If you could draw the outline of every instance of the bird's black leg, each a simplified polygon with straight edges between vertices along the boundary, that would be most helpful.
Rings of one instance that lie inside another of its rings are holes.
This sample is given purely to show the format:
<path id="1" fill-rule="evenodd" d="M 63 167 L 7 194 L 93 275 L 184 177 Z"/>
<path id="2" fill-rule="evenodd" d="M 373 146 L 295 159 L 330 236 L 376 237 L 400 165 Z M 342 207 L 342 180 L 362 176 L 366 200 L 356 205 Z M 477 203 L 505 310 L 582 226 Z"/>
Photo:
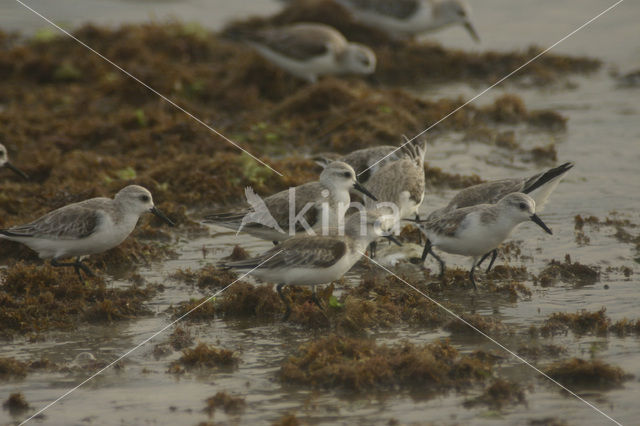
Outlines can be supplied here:
<path id="1" fill-rule="evenodd" d="M 480 266 L 486 258 L 488 258 L 490 254 L 492 257 L 489 265 L 486 271 L 488 273 L 492 267 L 494 263 L 497 256 L 497 249 L 495 249 L 483 255 L 479 262 L 475 266 Z"/>
<path id="2" fill-rule="evenodd" d="M 492 257 L 488 267 L 486 271 L 488 273 L 491 269 L 493 265 L 495 260 L 496 260 L 498 252 L 497 253 L 497 249 L 495 249 L 490 253 L 492 253 Z"/>
<path id="3" fill-rule="evenodd" d="M 276 290 L 277 290 L 279 296 L 285 305 L 286 308 L 284 316 L 282 317 L 282 321 L 286 321 L 289 317 L 291 313 L 291 307 L 289 302 L 284 295 L 282 291 L 284 284 L 281 283 L 276 286 Z"/>
<path id="4" fill-rule="evenodd" d="M 76 267 L 82 270 L 87 276 L 94 277 L 95 275 L 82 261 L 79 256 L 76 259 Z"/>
<path id="5" fill-rule="evenodd" d="M 469 277 L 473 285 L 475 290 L 477 290 L 477 287 L 474 276 L 474 272 L 477 265 L 477 261 L 476 263 L 474 259 L 474 263 L 469 273 Z"/>
<path id="6" fill-rule="evenodd" d="M 371 258 L 373 259 L 376 257 L 377 247 L 377 243 L 378 242 L 374 241 L 370 243 L 369 248 L 369 253 Z"/>
<path id="7" fill-rule="evenodd" d="M 422 262 L 424 263 L 424 262 L 428 256 L 428 255 L 431 250 L 431 243 L 429 239 L 426 239 L 425 244 L 421 258 Z"/>
<path id="8" fill-rule="evenodd" d="M 429 239 L 427 239 L 425 243 L 425 245 L 422 256 L 422 260 L 424 264 L 424 262 L 428 256 L 428 254 L 430 254 L 438 261 L 440 268 L 440 273 L 439 275 L 441 279 L 444 275 L 445 269 L 445 263 L 432 249 L 432 245 Z"/>
<path id="9" fill-rule="evenodd" d="M 325 308 L 322 305 L 317 295 L 315 286 L 316 285 L 312 286 L 312 300 L 323 312 Z"/>
<path id="10" fill-rule="evenodd" d="M 476 265 L 476 266 L 480 266 L 483 262 L 492 252 L 487 252 L 482 256 Z"/>
<path id="11" fill-rule="evenodd" d="M 85 272 L 88 276 L 94 276 L 93 272 L 85 265 L 82 262 L 78 256 L 75 262 L 59 262 L 55 259 L 51 259 L 51 265 L 55 267 L 60 267 L 73 266 L 81 281 L 85 281 L 80 273 L 80 269 Z"/>

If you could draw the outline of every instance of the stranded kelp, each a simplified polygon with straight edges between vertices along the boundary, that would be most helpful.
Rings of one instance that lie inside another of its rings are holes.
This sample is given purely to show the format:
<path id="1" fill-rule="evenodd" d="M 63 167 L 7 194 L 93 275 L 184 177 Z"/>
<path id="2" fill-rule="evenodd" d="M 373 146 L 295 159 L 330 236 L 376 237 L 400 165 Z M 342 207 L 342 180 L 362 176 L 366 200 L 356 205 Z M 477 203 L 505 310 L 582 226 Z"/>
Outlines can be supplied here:
<path id="1" fill-rule="evenodd" d="M 596 311 L 580 310 L 574 313 L 558 312 L 552 314 L 547 318 L 539 329 L 539 334 L 545 337 L 567 334 L 569 330 L 579 336 L 590 334 L 601 336 L 606 336 L 612 333 L 620 337 L 640 334 L 640 319 L 632 319 L 624 318 L 614 322 L 606 313 L 606 307 Z"/>
<path id="2" fill-rule="evenodd" d="M 1 272 L 0 279 L 0 337 L 9 338 L 15 334 L 38 333 L 52 329 L 73 329 L 81 322 L 102 322 L 133 318 L 150 314 L 144 303 L 154 295 L 156 291 L 152 285 L 141 287 L 134 285 L 125 289 L 109 288 L 101 277 L 87 277 L 85 282 L 80 282 L 71 268 L 55 268 L 48 265 L 28 265 L 20 262 Z"/>
<path id="3" fill-rule="evenodd" d="M 576 286 L 591 285 L 600 280 L 600 273 L 599 268 L 581 264 L 578 262 L 572 262 L 570 256 L 567 254 L 563 263 L 553 259 L 542 272 L 536 277 L 534 277 L 534 282 L 539 284 L 543 287 L 547 287 L 553 285 L 559 281 L 565 283 L 576 285 Z"/>
<path id="4" fill-rule="evenodd" d="M 246 405 L 244 397 L 230 395 L 229 393 L 222 391 L 223 392 L 218 392 L 213 396 L 206 399 L 206 406 L 203 411 L 207 413 L 209 417 L 213 417 L 216 410 L 221 408 L 226 413 L 238 413 L 242 411 Z"/>
<path id="5" fill-rule="evenodd" d="M 193 349 L 187 348 L 183 349 L 181 357 L 170 365 L 168 373 L 181 374 L 186 370 L 197 370 L 201 371 L 213 369 L 232 369 L 236 367 L 240 361 L 238 354 L 231 350 L 220 348 L 201 342 Z"/>
<path id="6" fill-rule="evenodd" d="M 445 340 L 425 345 L 417 345 L 407 342 L 392 346 L 380 345 L 371 340 L 342 337 L 333 334 L 299 346 L 297 354 L 288 358 L 282 365 L 279 376 L 284 383 L 309 385 L 320 388 L 341 389 L 362 393 L 401 388 L 419 391 L 424 393 L 439 392 L 449 389 L 460 389 L 485 380 L 492 376 L 493 362 L 481 354 L 462 355 Z"/>
<path id="7" fill-rule="evenodd" d="M 633 376 L 625 372 L 621 368 L 610 365 L 600 360 L 585 360 L 577 358 L 573 358 L 568 360 L 560 361 L 549 366 L 545 371 L 545 373 L 569 388 L 574 387 L 596 389 L 609 389 L 621 386 L 623 382 L 632 378 Z"/>

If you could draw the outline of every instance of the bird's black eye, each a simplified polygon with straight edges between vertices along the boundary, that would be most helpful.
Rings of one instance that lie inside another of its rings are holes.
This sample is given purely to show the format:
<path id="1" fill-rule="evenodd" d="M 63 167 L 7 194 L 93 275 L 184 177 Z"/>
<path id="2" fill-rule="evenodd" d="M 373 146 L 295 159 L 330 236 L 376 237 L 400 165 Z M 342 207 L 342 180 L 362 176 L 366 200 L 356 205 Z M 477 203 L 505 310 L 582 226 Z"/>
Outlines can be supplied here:
<path id="1" fill-rule="evenodd" d="M 351 178 L 352 176 L 350 172 L 344 172 L 343 175 L 346 178 Z"/>
<path id="2" fill-rule="evenodd" d="M 143 202 L 146 203 L 150 201 L 150 197 L 147 195 L 142 195 L 138 198 Z"/>
<path id="3" fill-rule="evenodd" d="M 525 210 L 529 207 L 528 206 L 526 203 L 522 202 L 519 203 L 519 207 L 521 210 Z"/>
<path id="4" fill-rule="evenodd" d="M 3 158 L 5 156 L 5 152 L 1 151 L 0 152 L 0 158 Z"/>
<path id="5" fill-rule="evenodd" d="M 458 9 L 457 14 L 462 17 L 464 17 L 466 14 L 464 10 L 462 9 Z"/>

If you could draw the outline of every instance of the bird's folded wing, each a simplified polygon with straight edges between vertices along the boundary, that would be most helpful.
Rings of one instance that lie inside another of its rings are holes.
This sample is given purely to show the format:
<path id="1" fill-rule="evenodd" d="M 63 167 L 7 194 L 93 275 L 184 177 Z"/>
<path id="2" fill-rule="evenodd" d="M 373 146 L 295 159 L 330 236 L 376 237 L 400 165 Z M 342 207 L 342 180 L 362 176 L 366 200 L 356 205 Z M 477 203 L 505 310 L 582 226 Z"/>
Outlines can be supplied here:
<path id="1" fill-rule="evenodd" d="M 268 269 L 293 268 L 297 267 L 314 268 L 324 268 L 329 267 L 336 263 L 346 253 L 347 247 L 346 243 L 340 239 L 324 237 L 312 237 L 304 236 L 290 239 L 271 249 L 258 257 L 227 263 L 225 266 L 238 269 L 249 269 L 257 267 Z"/>
<path id="2" fill-rule="evenodd" d="M 69 205 L 49 213 L 33 222 L 23 225 L 16 226 L 6 230 L 7 235 L 41 238 L 72 239 L 86 238 L 95 232 L 100 222 L 101 214 L 99 211 L 78 205 Z"/>

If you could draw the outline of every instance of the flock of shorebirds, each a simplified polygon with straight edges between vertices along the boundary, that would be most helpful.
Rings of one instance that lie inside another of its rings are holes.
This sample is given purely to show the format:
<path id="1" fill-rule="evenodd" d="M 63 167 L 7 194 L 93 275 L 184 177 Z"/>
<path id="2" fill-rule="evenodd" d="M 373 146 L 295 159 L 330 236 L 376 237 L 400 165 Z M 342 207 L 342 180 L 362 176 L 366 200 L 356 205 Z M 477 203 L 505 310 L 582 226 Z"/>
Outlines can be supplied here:
<path id="1" fill-rule="evenodd" d="M 471 186 L 459 192 L 446 207 L 434 211 L 422 220 L 418 212 L 425 195 L 425 162 L 426 144 L 425 140 L 405 142 L 399 146 L 380 146 L 358 150 L 339 158 L 321 158 L 324 168 L 318 180 L 285 190 L 260 200 L 261 204 L 252 203 L 242 208 L 206 215 L 203 222 L 218 225 L 274 242 L 274 247 L 259 256 L 220 264 L 226 268 L 249 272 L 260 280 L 277 284 L 277 291 L 287 307 L 285 318 L 291 313 L 289 303 L 282 291 L 284 285 L 307 285 L 313 288 L 313 300 L 321 306 L 315 294 L 315 286 L 339 279 L 365 255 L 375 256 L 375 241 L 383 236 L 400 245 L 394 234 L 401 219 L 415 223 L 426 237 L 422 260 L 423 264 L 430 253 L 439 263 L 441 276 L 446 265 L 433 249 L 474 258 L 468 277 L 476 288 L 474 269 L 490 256 L 489 272 L 496 258 L 498 248 L 519 224 L 531 220 L 551 235 L 550 230 L 537 214 L 561 179 L 574 165 L 569 162 L 529 177 L 498 180 Z M 73 266 L 82 280 L 81 271 L 93 276 L 90 269 L 82 263 L 82 257 L 112 249 L 126 239 L 143 213 L 151 212 L 173 227 L 173 222 L 154 206 L 151 193 L 141 186 L 128 185 L 112 198 L 94 198 L 62 207 L 26 224 L 0 230 L 0 238 L 25 244 L 54 266 Z M 24 178 L 28 177 L 8 162 L 5 147 L 0 145 L 0 166 L 9 167 Z M 352 191 L 364 196 L 363 203 L 353 203 Z M 74 257 L 74 262 L 59 262 Z M 355 206 L 359 211 L 350 213 Z"/>
<path id="2" fill-rule="evenodd" d="M 277 284 L 277 291 L 287 307 L 286 318 L 291 306 L 282 291 L 284 285 L 307 285 L 313 288 L 314 301 L 321 305 L 315 294 L 315 286 L 339 279 L 368 252 L 374 258 L 378 238 L 385 237 L 400 245 L 396 238 L 401 220 L 409 221 L 418 226 L 426 238 L 422 259 L 423 266 L 429 254 L 439 262 L 441 276 L 446 265 L 433 249 L 473 258 L 469 279 L 476 288 L 475 269 L 486 259 L 491 257 L 487 272 L 493 266 L 498 248 L 519 224 L 531 220 L 551 235 L 550 230 L 537 214 L 561 179 L 574 165 L 569 162 L 528 177 L 498 180 L 469 187 L 458 193 L 447 206 L 433 212 L 425 219 L 420 218 L 419 209 L 424 200 L 426 140 L 404 140 L 399 146 L 386 145 L 362 149 L 343 156 L 335 154 L 320 155 L 316 159 L 324 168 L 317 180 L 261 199 L 249 187 L 245 192 L 248 204 L 238 209 L 210 214 L 204 218 L 203 223 L 215 224 L 273 242 L 275 246 L 259 256 L 221 264 L 226 268 L 249 272 L 260 280 Z M 82 273 L 93 275 L 91 271 L 82 261 L 84 256 L 102 252 L 117 246 L 133 231 L 140 216 L 146 212 L 151 212 L 173 227 L 173 222 L 154 206 L 151 193 L 141 186 L 128 185 L 112 198 L 94 198 L 59 208 L 29 223 L 0 230 L 0 238 L 25 244 L 54 266 L 73 266 L 82 281 Z M 301 23 L 282 28 L 263 30 L 249 42 L 263 55 L 292 74 L 312 82 L 323 74 L 349 72 L 371 73 L 375 67 L 375 55 L 368 47 L 349 42 L 336 30 L 321 24 Z M 417 0 L 337 0 L 360 20 L 395 34 L 415 34 L 454 24 L 463 25 L 475 39 L 479 38 L 470 20 L 469 8 L 460 0 L 421 1 Z M 7 150 L 0 144 L 0 167 L 7 167 L 27 180 L 27 175 L 8 162 Z"/>

